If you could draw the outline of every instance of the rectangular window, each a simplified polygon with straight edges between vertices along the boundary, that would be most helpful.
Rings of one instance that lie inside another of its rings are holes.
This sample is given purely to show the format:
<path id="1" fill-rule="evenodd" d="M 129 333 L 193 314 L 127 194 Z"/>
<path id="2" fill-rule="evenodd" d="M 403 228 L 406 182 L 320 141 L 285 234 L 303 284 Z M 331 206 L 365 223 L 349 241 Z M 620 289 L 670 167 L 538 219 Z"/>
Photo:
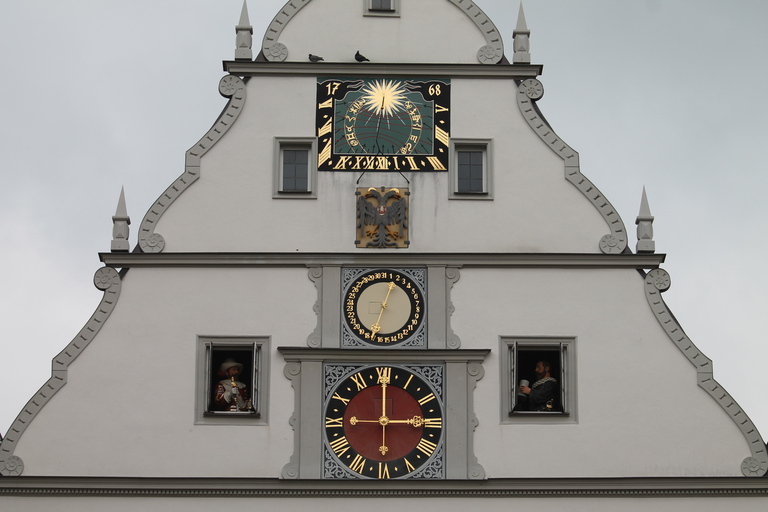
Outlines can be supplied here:
<path id="1" fill-rule="evenodd" d="M 532 421 L 538 422 L 545 418 L 558 418 L 564 422 L 575 422 L 575 338 L 501 338 L 502 358 L 502 422 L 507 423 L 528 418 Z"/>
<path id="2" fill-rule="evenodd" d="M 276 138 L 275 143 L 275 154 L 273 198 L 316 198 L 317 176 L 317 170 L 314 138 Z"/>
<path id="3" fill-rule="evenodd" d="M 266 424 L 266 392 L 268 368 L 264 362 L 264 353 L 268 354 L 268 338 L 238 338 L 231 337 L 223 338 L 207 337 L 198 339 L 198 385 L 196 411 L 196 423 L 209 423 L 238 424 L 242 422 Z"/>
<path id="4" fill-rule="evenodd" d="M 393 0 L 371 0 L 371 5 L 370 9 L 374 11 L 394 11 Z"/>
<path id="5" fill-rule="evenodd" d="M 308 160 L 309 150 L 305 149 L 284 149 L 282 152 L 283 156 L 282 167 L 282 192 L 309 192 L 308 181 Z"/>
<path id="6" fill-rule="evenodd" d="M 457 193 L 484 193 L 484 151 L 457 151 L 457 164 L 458 180 Z"/>
<path id="7" fill-rule="evenodd" d="M 399 16 L 399 4 L 400 0 L 363 0 L 364 10 L 364 15 L 369 16 Z"/>
<path id="8" fill-rule="evenodd" d="M 492 199 L 492 165 L 491 139 L 451 139 L 451 158 L 449 172 L 449 177 L 451 188 L 449 197 L 453 199 Z"/>

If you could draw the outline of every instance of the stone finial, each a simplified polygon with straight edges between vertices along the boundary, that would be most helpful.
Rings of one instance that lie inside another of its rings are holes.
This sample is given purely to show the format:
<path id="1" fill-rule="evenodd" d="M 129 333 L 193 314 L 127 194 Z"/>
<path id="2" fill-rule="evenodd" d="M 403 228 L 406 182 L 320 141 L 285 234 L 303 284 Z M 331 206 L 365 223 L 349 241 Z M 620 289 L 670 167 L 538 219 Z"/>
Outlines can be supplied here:
<path id="1" fill-rule="evenodd" d="M 239 23 L 235 28 L 236 34 L 236 43 L 235 60 L 253 60 L 252 47 L 252 40 L 253 28 L 250 24 L 249 19 L 246 0 L 244 0 Z"/>
<path id="2" fill-rule="evenodd" d="M 513 63 L 530 64 L 531 60 L 529 39 L 530 33 L 527 26 L 522 3 L 521 0 L 519 11 L 517 25 L 513 32 L 514 44 L 514 52 Z"/>
<path id="3" fill-rule="evenodd" d="M 655 253 L 655 243 L 653 240 L 653 222 L 654 218 L 651 214 L 648 203 L 645 187 L 643 189 L 640 210 L 636 220 L 638 241 L 636 247 L 636 253 Z"/>
<path id="4" fill-rule="evenodd" d="M 129 238 L 129 232 L 130 218 L 127 213 L 124 194 L 124 188 L 121 189 L 118 205 L 115 214 L 112 218 L 113 222 L 113 238 L 111 244 L 111 252 L 126 252 L 130 250 L 128 236 Z"/>

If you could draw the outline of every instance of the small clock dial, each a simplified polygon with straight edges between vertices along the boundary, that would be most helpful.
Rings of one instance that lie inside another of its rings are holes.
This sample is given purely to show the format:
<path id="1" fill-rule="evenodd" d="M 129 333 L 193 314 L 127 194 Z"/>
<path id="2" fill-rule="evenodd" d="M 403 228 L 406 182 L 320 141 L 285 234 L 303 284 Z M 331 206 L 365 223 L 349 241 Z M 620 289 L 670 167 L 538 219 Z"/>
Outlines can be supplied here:
<path id="1" fill-rule="evenodd" d="M 425 318 L 425 297 L 420 285 L 410 276 L 403 272 L 390 269 L 376 269 L 363 272 L 351 281 L 343 297 L 343 312 L 345 325 L 350 333 L 358 339 L 372 345 L 395 345 L 404 343 L 423 330 Z"/>
<path id="2" fill-rule="evenodd" d="M 450 80 L 398 79 L 349 79 L 319 78 L 317 93 L 317 129 L 319 148 L 318 170 L 383 171 L 447 171 L 448 159 L 450 108 Z"/>
<path id="3" fill-rule="evenodd" d="M 371 365 L 343 367 L 346 371 L 338 381 L 328 389 L 325 410 L 326 458 L 341 464 L 344 468 L 335 476 L 382 479 L 401 478 L 413 476 L 436 478 L 442 477 L 443 409 L 441 388 L 423 375 L 429 375 L 436 378 L 438 384 L 442 382 L 442 366 L 410 366 Z M 431 466 L 428 476 L 422 469 Z"/>

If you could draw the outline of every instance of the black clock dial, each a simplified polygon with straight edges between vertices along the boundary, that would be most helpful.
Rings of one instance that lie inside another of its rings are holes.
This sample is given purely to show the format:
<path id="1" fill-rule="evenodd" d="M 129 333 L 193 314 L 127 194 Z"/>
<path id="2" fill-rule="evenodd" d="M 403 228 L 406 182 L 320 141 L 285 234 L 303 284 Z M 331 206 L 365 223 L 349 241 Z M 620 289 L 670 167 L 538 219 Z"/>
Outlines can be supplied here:
<path id="1" fill-rule="evenodd" d="M 375 269 L 363 272 L 350 282 L 344 294 L 342 307 L 344 322 L 351 335 L 368 344 L 379 346 L 398 345 L 408 341 L 416 335 L 422 333 L 426 316 L 425 297 L 420 285 L 406 273 L 391 269 Z"/>
<path id="2" fill-rule="evenodd" d="M 341 378 L 326 390 L 325 416 L 326 476 L 383 479 L 402 478 L 414 476 L 425 478 L 442 478 L 442 465 L 443 423 L 444 417 L 442 401 L 442 366 L 410 366 L 376 365 L 339 367 L 331 365 L 333 370 L 344 369 Z M 423 471 L 428 465 L 431 470 Z"/>

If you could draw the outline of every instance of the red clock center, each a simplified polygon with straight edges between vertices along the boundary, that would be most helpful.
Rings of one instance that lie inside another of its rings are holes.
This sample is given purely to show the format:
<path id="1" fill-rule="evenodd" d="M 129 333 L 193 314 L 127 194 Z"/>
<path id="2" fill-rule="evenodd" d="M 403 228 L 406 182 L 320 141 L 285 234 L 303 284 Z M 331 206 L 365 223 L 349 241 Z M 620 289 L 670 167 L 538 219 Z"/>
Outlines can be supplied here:
<path id="1" fill-rule="evenodd" d="M 406 420 L 411 420 L 415 417 L 423 417 L 422 409 L 417 400 L 406 391 L 399 387 L 387 386 L 384 406 L 382 406 L 382 387 L 378 385 L 361 390 L 350 402 L 344 414 L 344 429 L 347 442 L 361 455 L 369 460 L 389 461 L 404 457 L 414 449 L 421 439 L 423 427 L 420 423 L 416 426 L 412 423 L 405 423 Z M 381 449 L 382 445 L 386 447 L 384 455 Z M 357 421 L 352 424 L 353 416 Z"/>

